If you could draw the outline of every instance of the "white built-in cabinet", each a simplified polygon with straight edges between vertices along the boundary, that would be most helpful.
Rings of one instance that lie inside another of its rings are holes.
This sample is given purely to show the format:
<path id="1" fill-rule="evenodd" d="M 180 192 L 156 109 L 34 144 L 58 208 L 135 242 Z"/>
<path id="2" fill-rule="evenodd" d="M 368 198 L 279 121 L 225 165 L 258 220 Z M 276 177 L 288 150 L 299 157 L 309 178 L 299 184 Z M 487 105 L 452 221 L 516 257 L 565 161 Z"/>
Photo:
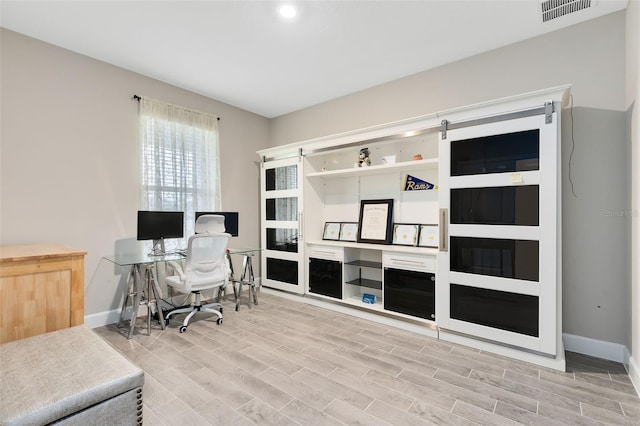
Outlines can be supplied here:
<path id="1" fill-rule="evenodd" d="M 560 111 L 570 88 L 565 86 L 483 103 L 393 123 L 259 151 L 262 162 L 262 285 L 324 300 L 363 312 L 375 313 L 424 326 L 433 336 L 564 370 L 561 319 Z M 425 247 L 391 244 L 375 244 L 323 238 L 326 223 L 358 223 L 362 200 L 393 200 L 393 223 L 438 225 L 437 247 Z M 404 190 L 408 175 L 435 185 L 434 189 L 411 191 Z M 371 166 L 355 168 L 360 148 L 369 148 Z"/>

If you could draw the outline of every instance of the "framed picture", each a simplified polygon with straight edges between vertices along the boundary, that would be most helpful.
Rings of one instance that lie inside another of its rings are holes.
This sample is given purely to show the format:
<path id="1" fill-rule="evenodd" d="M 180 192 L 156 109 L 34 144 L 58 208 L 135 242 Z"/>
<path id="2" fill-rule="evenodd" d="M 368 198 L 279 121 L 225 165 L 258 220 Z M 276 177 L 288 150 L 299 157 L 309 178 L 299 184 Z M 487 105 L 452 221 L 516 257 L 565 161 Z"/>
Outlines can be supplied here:
<path id="1" fill-rule="evenodd" d="M 325 224 L 323 236 L 323 240 L 340 240 L 340 232 L 341 224 L 338 222 L 326 222 Z"/>
<path id="2" fill-rule="evenodd" d="M 340 234 L 340 241 L 351 241 L 353 242 L 357 241 L 358 229 L 358 223 L 354 222 L 348 222 L 344 223 L 341 223 Z"/>
<path id="3" fill-rule="evenodd" d="M 418 246 L 422 247 L 426 247 L 437 248 L 439 243 L 438 225 L 434 224 L 424 224 L 420 226 L 420 231 L 418 243 Z"/>
<path id="4" fill-rule="evenodd" d="M 393 232 L 392 243 L 396 245 L 402 245 L 413 246 L 417 245 L 418 241 L 418 236 L 420 228 L 420 224 L 411 224 L 395 223 L 393 226 Z"/>
<path id="5" fill-rule="evenodd" d="M 393 199 L 381 199 L 379 200 L 361 200 L 358 228 L 358 235 L 357 242 L 381 244 L 390 244 L 392 239 L 393 207 Z"/>

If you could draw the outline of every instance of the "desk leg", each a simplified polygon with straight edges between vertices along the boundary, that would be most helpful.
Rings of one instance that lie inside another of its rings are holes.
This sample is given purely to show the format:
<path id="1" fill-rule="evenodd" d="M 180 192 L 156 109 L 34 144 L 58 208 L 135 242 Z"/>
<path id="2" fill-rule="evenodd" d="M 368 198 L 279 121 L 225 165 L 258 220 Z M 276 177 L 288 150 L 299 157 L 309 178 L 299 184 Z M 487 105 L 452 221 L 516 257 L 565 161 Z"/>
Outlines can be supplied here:
<path id="1" fill-rule="evenodd" d="M 255 280 L 252 264 L 253 253 L 246 256 L 246 263 L 243 274 L 245 280 L 248 274 L 248 280 L 250 287 L 250 297 L 255 305 L 258 305 L 257 295 L 256 291 Z"/>
<path id="2" fill-rule="evenodd" d="M 152 285 L 153 299 L 158 313 L 158 317 L 160 324 L 162 330 L 165 330 L 165 322 L 162 309 L 160 305 L 161 299 L 161 291 L 159 282 L 157 278 L 157 269 L 153 266 L 152 273 Z"/>
<path id="3" fill-rule="evenodd" d="M 133 273 L 134 291 L 135 291 L 132 308 L 132 313 L 130 321 L 130 328 L 128 336 L 128 340 L 132 338 L 137 318 L 137 315 L 141 300 L 142 300 L 143 284 L 139 265 L 135 265 L 132 267 Z"/>
<path id="4" fill-rule="evenodd" d="M 238 280 L 233 279 L 233 284 L 234 288 L 234 292 L 236 295 L 236 302 L 235 311 L 239 311 L 239 307 L 240 299 L 242 292 L 243 283 L 242 279 Z M 236 281 L 238 284 L 238 290 L 236 294 L 235 285 Z"/>
<path id="5" fill-rule="evenodd" d="M 243 264 L 241 277 L 238 281 L 239 285 L 238 295 L 236 301 L 236 311 L 240 310 L 239 309 L 239 303 L 242 292 L 243 283 L 249 285 L 248 292 L 249 290 L 248 301 L 248 307 L 251 308 L 251 303 L 258 305 L 257 296 L 255 290 L 255 283 L 252 262 L 253 253 L 246 253 L 243 258 Z"/>
<path id="6" fill-rule="evenodd" d="M 119 329 L 126 320 L 126 313 L 127 305 L 133 298 L 135 294 L 134 273 L 135 273 L 134 268 L 135 267 L 131 267 L 127 277 L 127 291 L 123 300 L 119 320 L 117 325 Z"/>

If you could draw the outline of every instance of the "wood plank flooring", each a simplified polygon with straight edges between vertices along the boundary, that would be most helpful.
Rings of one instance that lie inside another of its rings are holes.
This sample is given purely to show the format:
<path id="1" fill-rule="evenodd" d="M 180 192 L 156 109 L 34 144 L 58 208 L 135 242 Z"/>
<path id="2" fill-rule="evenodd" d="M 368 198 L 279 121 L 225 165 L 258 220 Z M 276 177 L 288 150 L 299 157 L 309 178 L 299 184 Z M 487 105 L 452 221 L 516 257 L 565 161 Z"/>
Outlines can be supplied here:
<path id="1" fill-rule="evenodd" d="M 567 352 L 567 372 L 559 372 L 380 324 L 263 292 L 259 297 L 259 304 L 250 309 L 244 304 L 237 313 L 231 300 L 224 302 L 224 324 L 217 325 L 213 316 L 198 314 L 186 333 L 178 333 L 181 315 L 163 332 L 157 323 L 150 337 L 141 329 L 129 341 L 113 324 L 93 330 L 145 371 L 144 400 L 144 425 L 421 425 L 430 424 L 461 425 L 476 424 L 499 425 L 525 424 L 532 425 L 640 425 L 640 400 L 622 364 Z"/>

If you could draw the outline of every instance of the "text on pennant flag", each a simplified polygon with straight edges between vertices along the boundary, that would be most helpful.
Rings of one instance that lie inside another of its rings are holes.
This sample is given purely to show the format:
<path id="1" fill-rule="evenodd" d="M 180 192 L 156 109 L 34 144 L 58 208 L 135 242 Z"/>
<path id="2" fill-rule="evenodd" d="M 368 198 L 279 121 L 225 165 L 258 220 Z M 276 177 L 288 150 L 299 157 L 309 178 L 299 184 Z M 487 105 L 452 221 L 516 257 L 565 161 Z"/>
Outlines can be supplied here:
<path id="1" fill-rule="evenodd" d="M 405 180 L 403 191 L 433 190 L 438 188 L 437 186 L 431 183 L 407 174 Z"/>

